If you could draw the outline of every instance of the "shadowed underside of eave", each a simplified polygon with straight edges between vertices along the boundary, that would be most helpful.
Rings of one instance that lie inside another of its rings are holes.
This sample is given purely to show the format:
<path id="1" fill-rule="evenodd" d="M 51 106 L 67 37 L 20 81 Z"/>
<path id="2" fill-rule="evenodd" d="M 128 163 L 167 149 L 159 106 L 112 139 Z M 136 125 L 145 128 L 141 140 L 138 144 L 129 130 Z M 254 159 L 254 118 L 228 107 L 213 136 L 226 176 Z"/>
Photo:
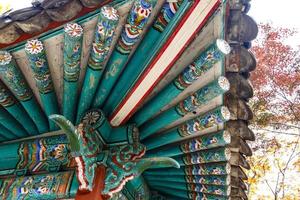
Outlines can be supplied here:
<path id="1" fill-rule="evenodd" d="M 68 187 L 61 196 L 73 199 L 79 186 L 73 173 L 74 163 L 71 158 L 68 142 L 56 125 L 47 119 L 50 114 L 61 114 L 77 125 L 89 109 L 100 108 L 113 127 L 122 127 L 132 123 L 137 124 L 141 141 L 146 147 L 146 159 L 160 156 L 174 158 L 179 164 L 181 169 L 169 168 L 150 169 L 143 173 L 144 180 L 128 182 L 122 193 L 129 199 L 136 199 L 141 192 L 136 187 L 133 191 L 131 185 L 136 185 L 146 182 L 152 194 L 151 199 L 247 199 L 245 182 L 247 178 L 243 170 L 250 168 L 245 158 L 253 153 L 246 142 L 255 140 L 253 133 L 248 127 L 248 122 L 253 116 L 247 102 L 253 95 L 251 84 L 248 79 L 256 64 L 252 53 L 248 51 L 252 40 L 256 37 L 257 27 L 254 21 L 246 15 L 249 7 L 248 1 L 224 1 L 215 0 L 166 2 L 160 1 L 148 1 L 143 9 L 149 14 L 139 13 L 142 17 L 138 19 L 133 15 L 137 12 L 131 6 L 139 7 L 142 0 L 133 1 L 112 1 L 115 10 L 96 9 L 87 7 L 102 7 L 91 1 L 67 1 L 68 5 L 47 10 L 47 6 L 31 11 L 23 20 L 20 16 L 0 29 L 19 29 L 41 14 L 48 16 L 49 30 L 40 34 L 47 26 L 42 24 L 46 18 L 41 18 L 42 27 L 37 31 L 33 29 L 26 30 L 31 34 L 22 33 L 14 39 L 17 43 L 6 47 L 7 51 L 2 51 L 0 57 L 0 104 L 0 139 L 3 143 L 0 147 L 0 153 L 10 153 L 7 157 L 14 158 L 6 163 L 1 161 L 0 167 L 1 175 L 15 176 L 16 172 L 24 175 L 40 171 L 18 165 L 23 154 L 19 147 L 33 143 L 23 142 L 24 138 L 52 136 L 55 145 L 61 144 L 69 160 L 52 170 L 59 171 L 57 179 L 64 178 L 69 180 Z M 116 136 L 107 137 L 102 135 L 103 141 L 123 141 Z M 58 22 L 59 16 L 68 16 L 64 21 L 75 19 L 72 23 Z M 60 173 L 64 169 L 71 173 Z M 12 38 L 8 43 L 15 43 Z M 89 120 L 96 116 L 90 115 Z M 228 43 L 231 48 L 230 54 Z"/>

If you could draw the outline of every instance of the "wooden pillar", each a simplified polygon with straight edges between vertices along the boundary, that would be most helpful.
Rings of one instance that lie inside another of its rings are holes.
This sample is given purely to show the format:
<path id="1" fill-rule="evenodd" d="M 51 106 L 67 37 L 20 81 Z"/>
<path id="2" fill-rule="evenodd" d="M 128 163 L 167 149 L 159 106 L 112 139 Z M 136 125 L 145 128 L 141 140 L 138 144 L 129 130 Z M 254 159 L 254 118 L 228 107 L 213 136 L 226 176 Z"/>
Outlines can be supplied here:
<path id="1" fill-rule="evenodd" d="M 78 191 L 75 197 L 75 200 L 86 200 L 90 199 L 91 200 L 107 200 L 108 198 L 101 195 L 101 193 L 104 188 L 105 171 L 105 167 L 103 166 L 99 166 L 96 170 L 95 174 L 93 191 L 85 193 L 83 193 Z"/>

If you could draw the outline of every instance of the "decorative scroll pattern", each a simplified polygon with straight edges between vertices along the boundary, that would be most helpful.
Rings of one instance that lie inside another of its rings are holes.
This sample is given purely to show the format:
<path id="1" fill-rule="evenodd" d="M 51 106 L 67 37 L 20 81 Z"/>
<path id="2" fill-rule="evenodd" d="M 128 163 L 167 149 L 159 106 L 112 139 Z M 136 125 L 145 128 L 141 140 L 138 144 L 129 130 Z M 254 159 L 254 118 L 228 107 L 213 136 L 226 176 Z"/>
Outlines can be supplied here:
<path id="1" fill-rule="evenodd" d="M 115 193 L 121 191 L 125 185 L 127 181 L 132 180 L 137 175 L 136 163 L 135 161 L 145 155 L 146 150 L 144 145 L 140 144 L 135 144 L 133 145 L 127 145 L 112 147 L 109 151 L 109 156 L 107 162 L 108 168 L 106 173 L 107 173 L 105 180 L 105 187 L 102 193 L 105 195 L 111 196 Z"/>
<path id="2" fill-rule="evenodd" d="M 184 155 L 183 160 L 186 165 L 202 164 L 204 163 L 215 162 L 228 161 L 231 155 L 230 149 L 224 148 L 222 149 L 215 150 L 196 152 L 197 153 L 186 154 Z"/>
<path id="3" fill-rule="evenodd" d="M 37 87 L 38 87 L 40 93 L 45 94 L 53 91 L 53 85 L 47 60 L 44 48 L 42 42 L 36 39 L 27 42 L 25 46 L 25 51 L 28 57 L 31 68 L 32 68 Z"/>
<path id="4" fill-rule="evenodd" d="M 67 81 L 77 81 L 79 78 L 80 70 L 80 66 L 81 52 L 82 46 L 83 30 L 81 26 L 75 23 L 70 23 L 65 26 L 64 33 L 65 31 L 64 38 L 64 79 Z"/>
<path id="5" fill-rule="evenodd" d="M 15 101 L 14 97 L 12 95 L 4 85 L 1 81 L 0 84 L 0 105 L 2 105 L 4 107 L 8 107 L 14 105 Z"/>
<path id="6" fill-rule="evenodd" d="M 75 160 L 77 164 L 76 171 L 78 180 L 80 185 L 79 186 L 79 190 L 84 191 L 92 191 L 93 187 L 93 183 L 95 174 L 95 171 L 97 167 L 97 156 L 100 152 L 102 148 L 100 139 L 96 132 L 95 132 L 91 129 L 89 125 L 81 123 L 76 130 L 76 134 L 78 134 L 79 138 L 80 150 L 79 154 L 81 155 L 75 157 Z"/>
<path id="7" fill-rule="evenodd" d="M 15 62 L 12 58 L 11 54 L 9 52 L 5 51 L 0 51 L 0 75 L 5 83 L 19 100 L 21 101 L 25 101 L 31 99 L 33 95 L 21 72 L 17 67 Z"/>
<path id="8" fill-rule="evenodd" d="M 224 57 L 224 55 L 229 54 L 230 50 L 230 48 L 229 44 L 222 40 L 218 39 L 216 42 L 211 45 L 201 53 L 201 55 L 191 64 L 184 69 L 184 70 L 174 81 L 175 86 L 180 90 L 183 90 L 189 86 L 201 76 L 210 69 L 218 62 L 221 61 Z"/>
<path id="9" fill-rule="evenodd" d="M 231 168 L 230 164 L 226 163 L 227 164 L 223 164 L 203 165 L 194 165 L 186 166 L 185 169 L 185 174 L 190 175 L 225 175 L 230 174 Z"/>
<path id="10" fill-rule="evenodd" d="M 229 189 L 225 186 L 221 186 L 207 185 L 191 184 L 187 184 L 187 189 L 190 191 L 198 192 L 202 193 L 209 194 L 217 195 L 226 196 L 230 193 L 230 189 Z"/>
<path id="11" fill-rule="evenodd" d="M 219 176 L 221 175 L 215 176 L 195 176 L 187 175 L 189 176 L 185 176 L 185 178 L 186 182 L 191 183 L 195 183 L 209 185 L 229 185 L 230 181 L 230 176 Z"/>
<path id="12" fill-rule="evenodd" d="M 230 113 L 227 107 L 221 107 L 217 109 L 204 115 L 191 120 L 186 123 L 178 128 L 178 130 L 179 134 L 183 137 L 185 137 L 187 136 L 211 127 L 216 126 L 221 123 L 228 121 L 230 118 Z"/>
<path id="13" fill-rule="evenodd" d="M 117 48 L 118 51 L 123 54 L 129 54 L 134 44 L 138 41 L 140 34 L 141 34 L 144 27 L 147 22 L 152 11 L 152 2 L 149 0 L 135 0 L 128 17 L 127 21 L 123 30 L 122 29 L 121 37 L 118 41 Z"/>
<path id="14" fill-rule="evenodd" d="M 18 199 L 26 200 L 30 200 L 37 199 L 42 200 L 68 198 L 69 196 L 69 190 L 73 179 L 74 173 L 70 171 L 71 172 L 63 172 L 43 175 L 39 175 L 23 177 L 12 178 L 4 179 L 1 186 L 0 191 L 1 200 L 2 199 L 20 200 Z"/>
<path id="15" fill-rule="evenodd" d="M 222 76 L 218 78 L 218 80 L 211 83 L 205 86 L 181 102 L 176 106 L 176 110 L 179 114 L 183 116 L 190 112 L 191 112 L 195 110 L 201 106 L 206 104 L 208 103 L 214 98 L 224 93 L 229 90 L 230 86 L 229 81 L 224 77 Z"/>
<path id="16" fill-rule="evenodd" d="M 230 144 L 231 138 L 230 133 L 226 131 L 215 134 L 202 136 L 187 143 L 185 143 L 181 144 L 181 150 L 185 153 L 195 152 L 198 151 L 212 148 L 216 147 L 225 146 L 226 144 Z"/>
<path id="17" fill-rule="evenodd" d="M 176 2 L 165 2 L 161 11 L 153 27 L 160 32 L 163 32 L 166 27 L 174 16 L 175 14 L 178 10 L 183 1 L 181 0 L 180 0 Z"/>
<path id="18" fill-rule="evenodd" d="M 104 62 L 107 57 L 111 44 L 114 33 L 119 20 L 119 16 L 116 10 L 112 7 L 105 6 L 103 7 L 102 7 L 99 15 L 98 22 L 96 29 L 95 38 L 93 43 L 92 46 L 91 54 L 88 62 L 88 66 L 94 70 L 99 70 L 103 69 L 104 65 Z"/>
<path id="19" fill-rule="evenodd" d="M 58 171 L 62 167 L 64 168 L 73 167 L 75 163 L 71 156 L 69 147 L 68 142 L 66 136 L 60 136 L 58 137 L 54 137 L 38 139 L 34 141 L 30 142 L 25 142 L 21 143 L 18 151 L 19 157 L 19 161 L 17 165 L 17 173 L 25 173 L 27 170 L 33 173 L 44 171 Z"/>

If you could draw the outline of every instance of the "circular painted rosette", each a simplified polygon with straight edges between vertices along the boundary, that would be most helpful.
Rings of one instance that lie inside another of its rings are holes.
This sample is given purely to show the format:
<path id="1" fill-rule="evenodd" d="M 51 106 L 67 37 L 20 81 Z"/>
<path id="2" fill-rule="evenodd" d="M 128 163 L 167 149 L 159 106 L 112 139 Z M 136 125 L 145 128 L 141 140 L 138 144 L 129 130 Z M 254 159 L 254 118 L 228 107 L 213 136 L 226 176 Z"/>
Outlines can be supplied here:
<path id="1" fill-rule="evenodd" d="M 83 29 L 79 24 L 75 23 L 69 23 L 65 26 L 64 31 L 65 33 L 72 38 L 76 38 L 81 37 L 83 33 Z"/>
<path id="2" fill-rule="evenodd" d="M 102 7 L 100 12 L 103 16 L 104 17 L 110 20 L 116 21 L 119 20 L 119 16 L 117 10 L 110 6 L 104 6 Z"/>
<path id="3" fill-rule="evenodd" d="M 104 114 L 101 110 L 97 109 L 94 109 L 90 110 L 84 113 L 83 117 L 82 117 L 81 121 L 83 124 L 87 124 L 91 126 L 96 129 L 97 128 L 101 125 L 103 121 L 102 119 L 104 118 Z"/>
<path id="4" fill-rule="evenodd" d="M 217 39 L 216 42 L 216 44 L 218 48 L 223 54 L 227 55 L 231 52 L 231 48 L 230 46 L 225 40 L 221 39 Z"/>
<path id="5" fill-rule="evenodd" d="M 223 138 L 226 144 L 230 144 L 231 142 L 231 136 L 230 132 L 225 130 L 223 133 Z"/>
<path id="6" fill-rule="evenodd" d="M 222 106 L 221 109 L 221 115 L 224 120 L 225 121 L 231 120 L 230 119 L 231 115 L 229 110 L 226 106 Z"/>
<path id="7" fill-rule="evenodd" d="M 228 148 L 227 147 L 224 151 L 225 158 L 227 161 L 230 160 L 231 156 L 231 150 Z"/>
<path id="8" fill-rule="evenodd" d="M 0 65 L 3 66 L 10 64 L 12 59 L 12 56 L 9 52 L 5 51 L 0 51 Z"/>
<path id="9" fill-rule="evenodd" d="M 223 76 L 220 76 L 218 79 L 218 84 L 221 89 L 226 92 L 227 91 L 230 89 L 230 84 L 227 78 Z"/>
<path id="10" fill-rule="evenodd" d="M 36 39 L 31 40 L 27 41 L 26 45 L 25 46 L 25 51 L 30 54 L 36 54 L 34 55 L 41 53 L 44 49 L 42 42 Z"/>

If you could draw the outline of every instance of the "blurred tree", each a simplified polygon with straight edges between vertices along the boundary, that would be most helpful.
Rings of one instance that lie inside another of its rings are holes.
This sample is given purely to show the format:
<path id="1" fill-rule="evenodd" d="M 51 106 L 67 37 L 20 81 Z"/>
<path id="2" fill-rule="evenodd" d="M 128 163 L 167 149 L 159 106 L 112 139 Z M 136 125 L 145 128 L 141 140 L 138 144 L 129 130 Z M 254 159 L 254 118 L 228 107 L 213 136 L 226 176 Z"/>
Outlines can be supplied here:
<path id="1" fill-rule="evenodd" d="M 251 79 L 255 93 L 255 97 L 250 102 L 254 115 L 252 125 L 256 131 L 256 142 L 252 144 L 254 156 L 248 159 L 252 167 L 248 174 L 249 178 L 248 182 L 250 197 L 257 192 L 257 184 L 263 182 L 267 188 L 271 191 L 272 197 L 267 199 L 294 199 L 293 195 L 299 194 L 299 191 L 287 192 L 287 187 L 291 185 L 287 181 L 287 174 L 295 169 L 300 169 L 300 155 L 299 140 L 300 129 L 299 125 L 300 113 L 300 47 L 292 47 L 283 42 L 288 38 L 297 33 L 293 30 L 285 28 L 278 28 L 274 27 L 269 24 L 260 24 L 260 33 L 251 50 L 255 54 L 257 61 L 257 68 L 251 75 Z M 271 173 L 273 178 L 269 179 Z M 275 136 L 270 137 L 270 133 Z M 266 199 L 266 197 L 258 199 Z"/>

